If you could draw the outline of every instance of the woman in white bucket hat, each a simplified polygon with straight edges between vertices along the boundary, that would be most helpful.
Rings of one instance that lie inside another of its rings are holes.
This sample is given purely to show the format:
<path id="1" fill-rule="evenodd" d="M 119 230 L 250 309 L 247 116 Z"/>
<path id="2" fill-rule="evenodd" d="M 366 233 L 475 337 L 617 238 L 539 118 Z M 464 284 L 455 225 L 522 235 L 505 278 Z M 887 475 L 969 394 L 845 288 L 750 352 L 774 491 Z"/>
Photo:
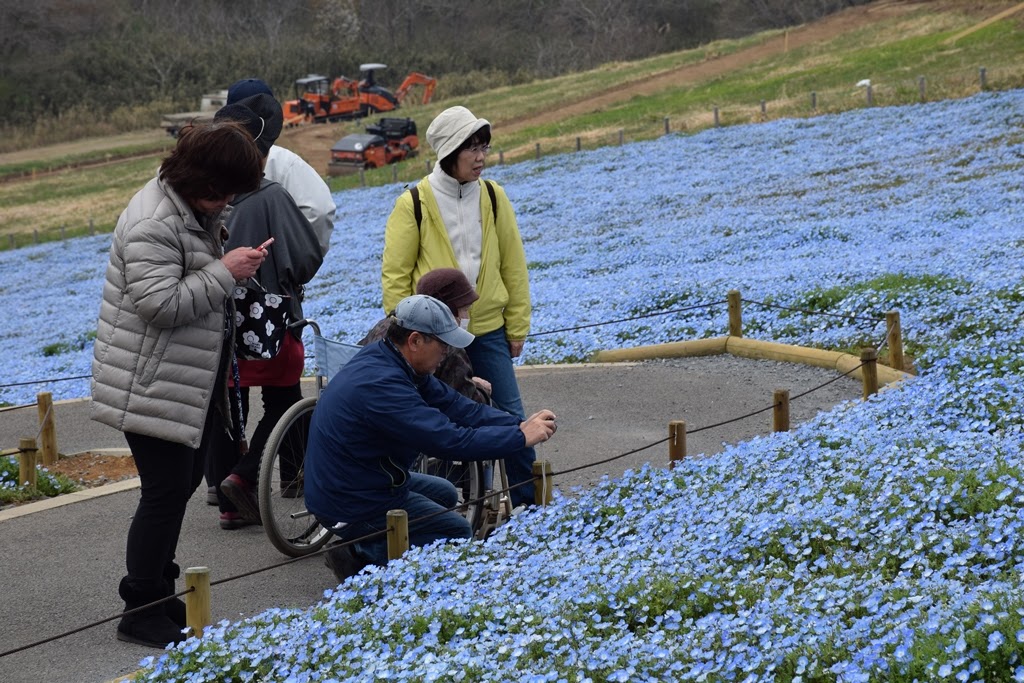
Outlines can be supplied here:
<path id="1" fill-rule="evenodd" d="M 480 179 L 490 147 L 491 127 L 487 120 L 476 117 L 467 107 L 457 106 L 445 110 L 430 123 L 425 137 L 439 159 L 431 173 L 397 199 L 386 226 L 382 271 L 384 312 L 391 313 L 402 299 L 413 294 L 419 278 L 436 268 L 457 268 L 463 272 L 480 297 L 470 308 L 468 329 L 477 339 L 466 349 L 476 375 L 491 382 L 494 405 L 523 419 L 525 414 L 511 359 L 520 356 L 530 326 L 531 304 L 525 254 L 513 209 L 503 189 L 496 182 Z M 531 481 L 535 452 L 531 447 L 517 457 L 505 459 L 511 485 Z M 533 503 L 533 486 L 527 483 L 511 491 L 513 505 Z"/>

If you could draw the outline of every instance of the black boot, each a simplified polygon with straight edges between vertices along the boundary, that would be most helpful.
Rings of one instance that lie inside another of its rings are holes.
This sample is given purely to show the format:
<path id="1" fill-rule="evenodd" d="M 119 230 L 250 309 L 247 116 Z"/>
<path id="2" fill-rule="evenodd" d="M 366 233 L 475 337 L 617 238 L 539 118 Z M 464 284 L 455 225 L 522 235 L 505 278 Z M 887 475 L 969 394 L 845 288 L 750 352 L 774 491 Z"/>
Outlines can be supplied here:
<path id="1" fill-rule="evenodd" d="M 123 641 L 163 649 L 169 644 L 176 644 L 186 639 L 180 628 L 168 615 L 163 604 L 143 611 L 122 617 L 117 629 L 117 638 Z M 167 590 L 167 583 L 164 579 L 148 580 L 131 579 L 124 577 L 119 586 L 119 594 L 125 602 L 125 611 L 137 608 L 165 597 L 170 594 Z"/>
<path id="2" fill-rule="evenodd" d="M 172 598 L 170 601 L 163 603 L 166 615 L 181 629 L 186 628 L 186 607 L 184 602 L 179 598 Z M 180 568 L 177 564 L 172 562 L 165 568 L 164 577 L 166 588 L 165 595 L 169 596 L 175 594 L 175 580 L 180 576 Z"/>

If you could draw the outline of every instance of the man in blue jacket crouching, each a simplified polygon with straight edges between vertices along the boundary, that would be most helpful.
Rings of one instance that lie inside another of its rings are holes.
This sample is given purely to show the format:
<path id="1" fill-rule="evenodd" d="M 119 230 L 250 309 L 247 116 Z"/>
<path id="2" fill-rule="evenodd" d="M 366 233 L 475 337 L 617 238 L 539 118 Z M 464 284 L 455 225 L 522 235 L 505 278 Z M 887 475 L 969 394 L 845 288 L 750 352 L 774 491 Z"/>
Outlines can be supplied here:
<path id="1" fill-rule="evenodd" d="M 543 409 L 523 421 L 513 415 L 466 398 L 432 375 L 450 347 L 465 348 L 475 337 L 461 327 L 447 306 L 430 296 L 416 295 L 403 299 L 396 308 L 386 338 L 363 347 L 327 385 L 313 414 L 305 460 L 305 501 L 309 512 L 344 541 L 386 530 L 386 512 L 402 508 L 408 513 L 410 545 L 425 545 L 440 539 L 471 538 L 470 524 L 456 511 L 442 512 L 458 504 L 458 491 L 447 479 L 409 471 L 420 453 L 446 460 L 487 460 L 511 455 L 550 438 L 556 431 L 555 414 Z M 384 565 L 387 561 L 386 535 L 331 550 L 327 560 L 341 581 L 369 563 Z"/>

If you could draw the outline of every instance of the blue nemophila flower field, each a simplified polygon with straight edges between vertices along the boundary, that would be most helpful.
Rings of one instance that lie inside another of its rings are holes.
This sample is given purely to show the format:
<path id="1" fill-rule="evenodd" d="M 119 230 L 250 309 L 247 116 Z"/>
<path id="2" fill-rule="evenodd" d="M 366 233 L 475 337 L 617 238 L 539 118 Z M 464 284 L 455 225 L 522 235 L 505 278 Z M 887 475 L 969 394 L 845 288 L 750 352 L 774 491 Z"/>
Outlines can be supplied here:
<path id="1" fill-rule="evenodd" d="M 648 467 L 518 516 L 487 542 L 415 549 L 385 569 L 363 572 L 306 610 L 272 610 L 238 623 L 223 622 L 159 658 L 148 659 L 141 679 L 156 681 L 766 681 L 1024 681 L 1024 470 L 1023 239 L 1024 91 L 955 101 L 729 128 L 491 169 L 515 204 L 527 250 L 539 332 L 723 300 L 736 287 L 746 299 L 857 318 L 824 317 L 747 304 L 743 314 L 749 336 L 829 348 L 848 348 L 883 339 L 883 312 L 898 309 L 921 376 L 864 402 L 844 404 L 791 432 L 759 438 L 672 470 Z M 86 373 L 106 240 L 100 238 L 2 255 L 8 297 L 23 311 L 2 340 L 12 381 L 54 373 Z M 399 186 L 339 193 L 339 228 L 325 266 L 308 293 L 307 310 L 330 336 L 356 340 L 380 314 L 378 272 L 385 214 Z M 728 325 L 724 306 L 533 338 L 525 362 L 576 361 L 597 349 L 723 335 Z M 69 383 L 66 395 L 82 395 L 86 388 Z M 11 389 L 7 401 L 31 400 Z"/>

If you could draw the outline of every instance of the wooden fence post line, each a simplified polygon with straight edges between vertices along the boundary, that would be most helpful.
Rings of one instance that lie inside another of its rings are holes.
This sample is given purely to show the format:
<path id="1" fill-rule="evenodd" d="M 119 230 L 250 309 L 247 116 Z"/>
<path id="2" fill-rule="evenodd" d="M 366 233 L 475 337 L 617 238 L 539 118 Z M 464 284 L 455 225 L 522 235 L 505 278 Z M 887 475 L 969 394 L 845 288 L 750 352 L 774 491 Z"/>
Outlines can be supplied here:
<path id="1" fill-rule="evenodd" d="M 360 179 L 360 183 L 362 187 L 366 187 L 366 180 L 365 169 L 360 168 L 359 173 Z"/>
<path id="2" fill-rule="evenodd" d="M 9 237 L 9 241 L 10 249 L 15 249 L 16 247 L 15 235 L 10 233 Z"/>
<path id="3" fill-rule="evenodd" d="M 539 142 L 535 144 L 535 152 L 536 158 L 538 161 L 541 157 L 541 145 Z"/>
<path id="4" fill-rule="evenodd" d="M 670 132 L 670 121 L 669 117 L 664 117 L 664 128 L 665 134 L 669 134 Z"/>
<path id="5" fill-rule="evenodd" d="M 66 237 L 66 227 L 65 225 L 61 225 L 60 230 L 60 236 L 61 241 L 65 241 Z"/>
<path id="6" fill-rule="evenodd" d="M 51 392 L 38 392 L 37 397 L 37 408 L 40 426 L 42 465 L 47 466 L 55 464 L 58 458 L 57 439 L 52 397 Z"/>
<path id="7" fill-rule="evenodd" d="M 763 121 L 767 117 L 766 110 L 766 100 L 762 99 L 760 102 L 761 117 Z"/>
<path id="8" fill-rule="evenodd" d="M 619 129 L 618 134 L 618 144 L 621 146 L 624 142 L 624 131 L 623 129 Z"/>
<path id="9" fill-rule="evenodd" d="M 39 238 L 38 229 L 33 229 L 33 244 L 38 244 L 39 240 Z"/>
<path id="10" fill-rule="evenodd" d="M 552 470 L 550 461 L 542 460 L 538 460 L 533 463 L 532 468 L 532 472 L 534 480 L 534 486 L 535 504 L 543 506 L 549 504 L 553 501 L 552 482 Z"/>
<path id="11" fill-rule="evenodd" d="M 773 428 L 773 432 L 786 432 L 790 430 L 790 394 L 788 390 L 782 389 L 777 389 L 774 393 Z"/>
<path id="12" fill-rule="evenodd" d="M 922 103 L 926 101 L 926 80 L 924 76 L 920 76 L 918 80 L 918 85 L 920 100 Z"/>
<path id="13" fill-rule="evenodd" d="M 669 469 L 675 468 L 675 463 L 682 460 L 686 457 L 686 422 L 681 420 L 677 420 L 669 422 Z"/>
<path id="14" fill-rule="evenodd" d="M 185 594 L 186 618 L 186 625 L 191 631 L 190 635 L 197 637 L 202 637 L 204 629 L 212 623 L 210 583 L 210 570 L 206 567 L 190 567 L 185 570 L 185 587 L 192 590 Z"/>
<path id="15" fill-rule="evenodd" d="M 27 485 L 32 488 L 36 488 L 36 471 L 37 449 L 35 438 L 22 438 L 19 442 L 19 450 L 21 451 L 19 455 L 19 485 Z"/>
<path id="16" fill-rule="evenodd" d="M 89 223 L 89 235 L 92 236 L 95 234 L 95 230 L 94 219 L 90 216 Z"/>
<path id="17" fill-rule="evenodd" d="M 734 289 L 727 292 L 727 298 L 729 322 L 729 336 L 742 337 L 742 320 L 741 297 L 740 292 Z"/>
<path id="18" fill-rule="evenodd" d="M 784 33 L 784 52 L 788 52 L 789 50 L 789 32 L 787 28 Z"/>
<path id="19" fill-rule="evenodd" d="M 431 162 L 429 159 L 425 160 L 426 172 L 429 174 L 431 171 Z"/>
<path id="20" fill-rule="evenodd" d="M 387 544 L 388 560 L 400 559 L 409 550 L 408 514 L 404 509 L 395 509 L 388 512 L 386 516 L 387 528 Z"/>
<path id="21" fill-rule="evenodd" d="M 817 93 L 813 90 L 810 95 L 811 101 L 811 110 L 816 112 L 817 106 Z"/>
<path id="22" fill-rule="evenodd" d="M 886 313 L 887 333 L 887 343 L 889 350 L 890 367 L 901 371 L 905 369 L 905 362 L 899 311 L 893 310 Z"/>
<path id="23" fill-rule="evenodd" d="M 576 146 L 576 151 L 579 152 L 581 151 L 581 137 L 577 136 L 575 140 Z"/>
<path id="24" fill-rule="evenodd" d="M 876 349 L 869 347 L 864 347 L 861 351 L 863 386 L 863 399 L 867 400 L 870 396 L 878 393 L 877 353 Z"/>
<path id="25" fill-rule="evenodd" d="M 866 102 L 868 106 L 873 106 L 873 87 L 870 83 L 866 87 Z"/>
<path id="26" fill-rule="evenodd" d="M 986 79 L 987 72 L 986 67 L 980 67 L 979 74 L 980 90 L 985 92 L 987 85 L 987 77 Z"/>
<path id="27" fill-rule="evenodd" d="M 714 125 L 716 128 L 720 126 L 719 107 L 715 106 L 713 111 L 714 117 Z"/>
<path id="28" fill-rule="evenodd" d="M 503 150 L 499 150 L 499 159 L 498 164 L 503 166 L 504 162 L 504 154 Z"/>
<path id="29" fill-rule="evenodd" d="M 392 166 L 392 176 L 393 182 L 397 182 L 398 180 L 398 167 L 395 163 Z"/>

